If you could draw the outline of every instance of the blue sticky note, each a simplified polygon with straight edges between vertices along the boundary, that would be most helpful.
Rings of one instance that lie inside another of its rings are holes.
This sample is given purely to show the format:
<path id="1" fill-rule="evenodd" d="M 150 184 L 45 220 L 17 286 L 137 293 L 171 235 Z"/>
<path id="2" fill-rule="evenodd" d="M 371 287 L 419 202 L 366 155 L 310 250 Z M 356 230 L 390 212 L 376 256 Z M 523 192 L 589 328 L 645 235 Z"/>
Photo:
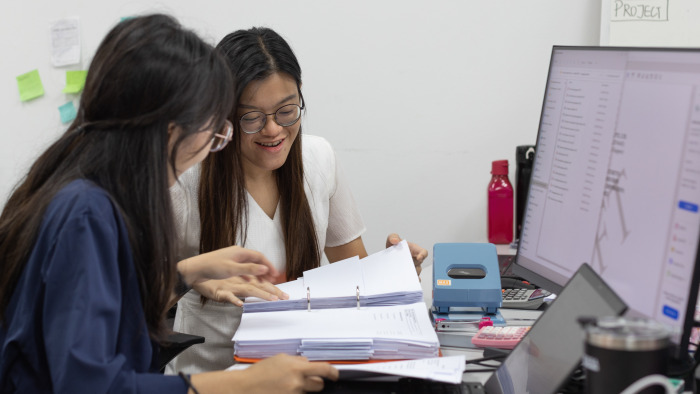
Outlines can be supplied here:
<path id="1" fill-rule="evenodd" d="M 60 114 L 61 122 L 65 124 L 70 122 L 76 118 L 77 112 L 75 107 L 72 101 L 70 101 L 65 104 L 59 107 L 58 108 Z"/>

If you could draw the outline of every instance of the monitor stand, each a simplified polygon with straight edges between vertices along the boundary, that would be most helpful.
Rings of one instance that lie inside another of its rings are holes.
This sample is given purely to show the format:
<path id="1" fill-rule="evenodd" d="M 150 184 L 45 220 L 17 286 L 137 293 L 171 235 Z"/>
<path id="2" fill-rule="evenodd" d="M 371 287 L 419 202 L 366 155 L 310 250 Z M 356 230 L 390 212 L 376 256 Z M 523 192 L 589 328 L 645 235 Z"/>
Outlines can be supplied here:
<path id="1" fill-rule="evenodd" d="M 695 365 L 696 360 L 688 354 L 683 352 L 678 352 L 685 356 L 679 359 L 679 358 L 673 356 L 669 356 L 668 377 L 685 377 L 684 381 L 685 385 L 684 391 L 696 392 L 695 389 L 696 371 L 691 370 Z M 672 346 L 670 352 L 671 350 L 673 355 L 677 349 L 677 346 Z M 696 358 L 700 357 L 696 351 Z"/>

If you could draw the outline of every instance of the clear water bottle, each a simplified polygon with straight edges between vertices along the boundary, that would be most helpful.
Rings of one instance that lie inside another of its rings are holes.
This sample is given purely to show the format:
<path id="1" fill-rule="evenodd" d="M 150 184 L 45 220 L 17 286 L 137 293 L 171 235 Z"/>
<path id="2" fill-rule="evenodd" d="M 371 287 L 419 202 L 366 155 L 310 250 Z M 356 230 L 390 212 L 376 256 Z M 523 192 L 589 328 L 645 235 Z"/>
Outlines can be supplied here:
<path id="1" fill-rule="evenodd" d="M 488 187 L 488 242 L 496 244 L 510 244 L 513 240 L 513 220 L 514 190 L 508 178 L 508 160 L 498 160 L 492 162 L 492 177 Z"/>

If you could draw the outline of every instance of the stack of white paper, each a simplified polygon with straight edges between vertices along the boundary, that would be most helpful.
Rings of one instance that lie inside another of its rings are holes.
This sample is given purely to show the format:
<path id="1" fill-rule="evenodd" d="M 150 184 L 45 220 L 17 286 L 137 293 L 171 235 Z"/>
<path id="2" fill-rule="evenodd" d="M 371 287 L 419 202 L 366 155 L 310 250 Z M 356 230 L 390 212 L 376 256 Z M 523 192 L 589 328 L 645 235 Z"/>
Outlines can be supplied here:
<path id="1" fill-rule="evenodd" d="M 430 322 L 425 304 L 421 302 L 415 304 L 382 307 L 344 308 L 280 311 L 274 312 L 244 313 L 239 327 L 233 338 L 235 356 L 256 359 L 269 357 L 279 353 L 304 356 L 312 360 L 374 360 L 413 359 L 434 357 L 438 355 L 439 344 L 437 336 Z"/>
<path id="2" fill-rule="evenodd" d="M 253 297 L 246 298 L 243 312 L 255 312 L 312 309 L 343 308 L 357 307 L 358 299 L 361 306 L 379 306 L 402 305 L 420 302 L 423 298 L 422 290 L 407 242 L 403 241 L 398 244 L 362 259 L 355 257 L 303 272 L 303 277 L 277 286 L 290 296 L 288 300 L 268 301 Z"/>
<path id="3" fill-rule="evenodd" d="M 391 375 L 405 377 L 411 377 L 438 381 L 455 384 L 459 384 L 462 380 L 465 366 L 466 355 L 460 355 L 454 356 L 405 361 L 359 364 L 343 364 L 334 366 L 340 371 L 340 379 L 350 379 L 365 378 L 380 375 Z"/>

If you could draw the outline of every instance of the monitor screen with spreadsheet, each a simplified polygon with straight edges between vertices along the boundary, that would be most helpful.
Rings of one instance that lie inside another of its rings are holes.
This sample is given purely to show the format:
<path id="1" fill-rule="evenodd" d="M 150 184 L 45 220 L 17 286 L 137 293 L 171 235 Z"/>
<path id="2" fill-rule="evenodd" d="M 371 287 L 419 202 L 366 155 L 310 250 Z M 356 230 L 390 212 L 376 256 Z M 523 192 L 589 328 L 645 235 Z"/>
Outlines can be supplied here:
<path id="1" fill-rule="evenodd" d="M 549 290 L 558 291 L 583 263 L 588 263 L 629 306 L 631 315 L 648 317 L 668 326 L 679 349 L 686 349 L 695 309 L 698 289 L 698 248 L 700 229 L 700 49 L 585 47 L 555 47 L 552 51 L 521 238 L 513 272 Z M 676 349 L 677 357 L 684 352 Z"/>

